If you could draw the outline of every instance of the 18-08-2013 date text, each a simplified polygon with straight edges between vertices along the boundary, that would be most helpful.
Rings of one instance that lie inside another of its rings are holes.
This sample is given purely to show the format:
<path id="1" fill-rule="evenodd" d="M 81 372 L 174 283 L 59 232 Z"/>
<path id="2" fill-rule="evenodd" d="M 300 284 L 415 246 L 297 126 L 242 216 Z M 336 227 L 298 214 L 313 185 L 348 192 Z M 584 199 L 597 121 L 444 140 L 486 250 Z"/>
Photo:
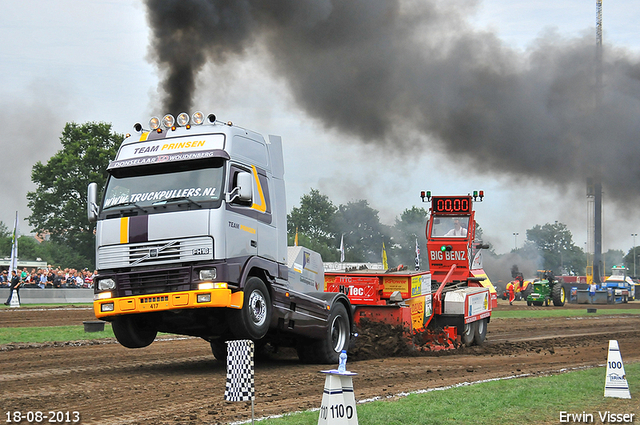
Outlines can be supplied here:
<path id="1" fill-rule="evenodd" d="M 70 424 L 79 423 L 81 419 L 79 411 L 65 411 L 46 410 L 42 411 L 29 411 L 25 412 L 19 411 L 5 411 L 6 418 L 5 423 L 14 423 L 12 424 L 27 423 L 31 424 L 38 423 L 56 423 L 60 424 L 65 423 Z"/>

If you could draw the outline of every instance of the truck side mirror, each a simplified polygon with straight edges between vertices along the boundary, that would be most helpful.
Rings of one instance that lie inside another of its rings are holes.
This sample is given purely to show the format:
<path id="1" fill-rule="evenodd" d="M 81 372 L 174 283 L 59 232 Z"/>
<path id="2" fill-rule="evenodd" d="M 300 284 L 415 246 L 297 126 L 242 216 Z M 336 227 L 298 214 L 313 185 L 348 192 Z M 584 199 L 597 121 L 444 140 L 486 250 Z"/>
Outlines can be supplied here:
<path id="1" fill-rule="evenodd" d="M 236 186 L 227 196 L 227 202 L 239 201 L 242 202 L 252 202 L 252 196 L 253 178 L 251 174 L 247 172 L 239 172 L 236 177 Z"/>
<path id="2" fill-rule="evenodd" d="M 87 213 L 89 222 L 96 222 L 98 217 L 97 194 L 97 183 L 91 183 L 88 185 L 87 198 Z"/>

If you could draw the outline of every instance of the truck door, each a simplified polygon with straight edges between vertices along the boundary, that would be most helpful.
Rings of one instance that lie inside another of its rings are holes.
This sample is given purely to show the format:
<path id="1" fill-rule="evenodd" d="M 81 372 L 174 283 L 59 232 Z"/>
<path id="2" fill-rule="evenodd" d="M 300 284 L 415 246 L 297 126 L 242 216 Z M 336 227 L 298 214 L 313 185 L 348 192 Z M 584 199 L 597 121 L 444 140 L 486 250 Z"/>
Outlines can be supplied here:
<path id="1" fill-rule="evenodd" d="M 270 201 L 269 183 L 266 172 L 254 166 L 249 167 L 233 163 L 230 167 L 229 180 L 229 193 L 237 184 L 237 175 L 242 172 L 252 174 L 252 200 L 247 202 L 235 201 L 226 205 L 229 213 L 229 221 L 227 231 L 227 258 L 249 255 L 258 255 L 266 258 L 275 259 L 277 246 L 277 231 L 272 220 Z"/>
<path id="2" fill-rule="evenodd" d="M 226 204 L 227 217 L 225 235 L 226 233 L 226 259 L 258 255 L 258 229 L 254 211 L 252 207 L 252 201 L 243 201 L 236 199 Z M 245 167 L 235 164 L 231 164 L 229 168 L 229 174 L 227 192 L 231 193 L 237 185 L 237 178 L 239 173 L 243 172 L 247 173 L 252 171 Z"/>

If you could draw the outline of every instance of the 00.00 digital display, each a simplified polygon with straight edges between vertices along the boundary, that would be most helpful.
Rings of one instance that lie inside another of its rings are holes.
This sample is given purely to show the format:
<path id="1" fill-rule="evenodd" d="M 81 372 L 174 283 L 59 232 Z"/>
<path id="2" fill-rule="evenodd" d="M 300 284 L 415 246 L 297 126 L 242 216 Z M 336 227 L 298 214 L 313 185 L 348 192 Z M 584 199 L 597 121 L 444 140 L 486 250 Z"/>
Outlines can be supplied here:
<path id="1" fill-rule="evenodd" d="M 433 211 L 437 213 L 439 212 L 452 213 L 467 213 L 471 212 L 471 202 L 470 197 L 435 197 L 434 195 L 432 205 Z"/>

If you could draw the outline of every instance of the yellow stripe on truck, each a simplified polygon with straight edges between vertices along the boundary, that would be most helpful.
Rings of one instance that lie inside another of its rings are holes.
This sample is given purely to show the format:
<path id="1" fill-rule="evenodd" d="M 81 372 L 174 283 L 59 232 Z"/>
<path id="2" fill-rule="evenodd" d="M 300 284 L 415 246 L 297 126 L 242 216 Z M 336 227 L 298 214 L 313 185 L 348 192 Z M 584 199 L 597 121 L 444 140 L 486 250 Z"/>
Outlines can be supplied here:
<path id="1" fill-rule="evenodd" d="M 263 213 L 266 212 L 266 204 L 265 197 L 263 191 L 257 171 L 256 167 L 252 165 L 252 171 L 256 185 L 257 185 L 257 191 L 259 195 L 260 200 L 260 204 L 253 203 L 251 208 L 259 211 Z"/>
<path id="2" fill-rule="evenodd" d="M 156 294 L 151 294 L 127 297 L 102 299 L 94 301 L 94 312 L 96 317 L 101 319 L 126 314 L 144 313 L 178 309 L 195 308 L 212 308 L 225 307 L 237 309 L 241 309 L 243 305 L 244 294 L 242 290 L 232 293 L 230 289 L 222 289 L 201 290 Z M 198 295 L 206 295 L 211 294 L 211 300 L 207 302 L 198 302 Z M 104 311 L 106 306 L 108 311 Z"/>
<path id="3" fill-rule="evenodd" d="M 128 243 L 129 239 L 129 217 L 122 217 L 120 220 L 120 243 L 125 244 L 123 243 Z"/>

